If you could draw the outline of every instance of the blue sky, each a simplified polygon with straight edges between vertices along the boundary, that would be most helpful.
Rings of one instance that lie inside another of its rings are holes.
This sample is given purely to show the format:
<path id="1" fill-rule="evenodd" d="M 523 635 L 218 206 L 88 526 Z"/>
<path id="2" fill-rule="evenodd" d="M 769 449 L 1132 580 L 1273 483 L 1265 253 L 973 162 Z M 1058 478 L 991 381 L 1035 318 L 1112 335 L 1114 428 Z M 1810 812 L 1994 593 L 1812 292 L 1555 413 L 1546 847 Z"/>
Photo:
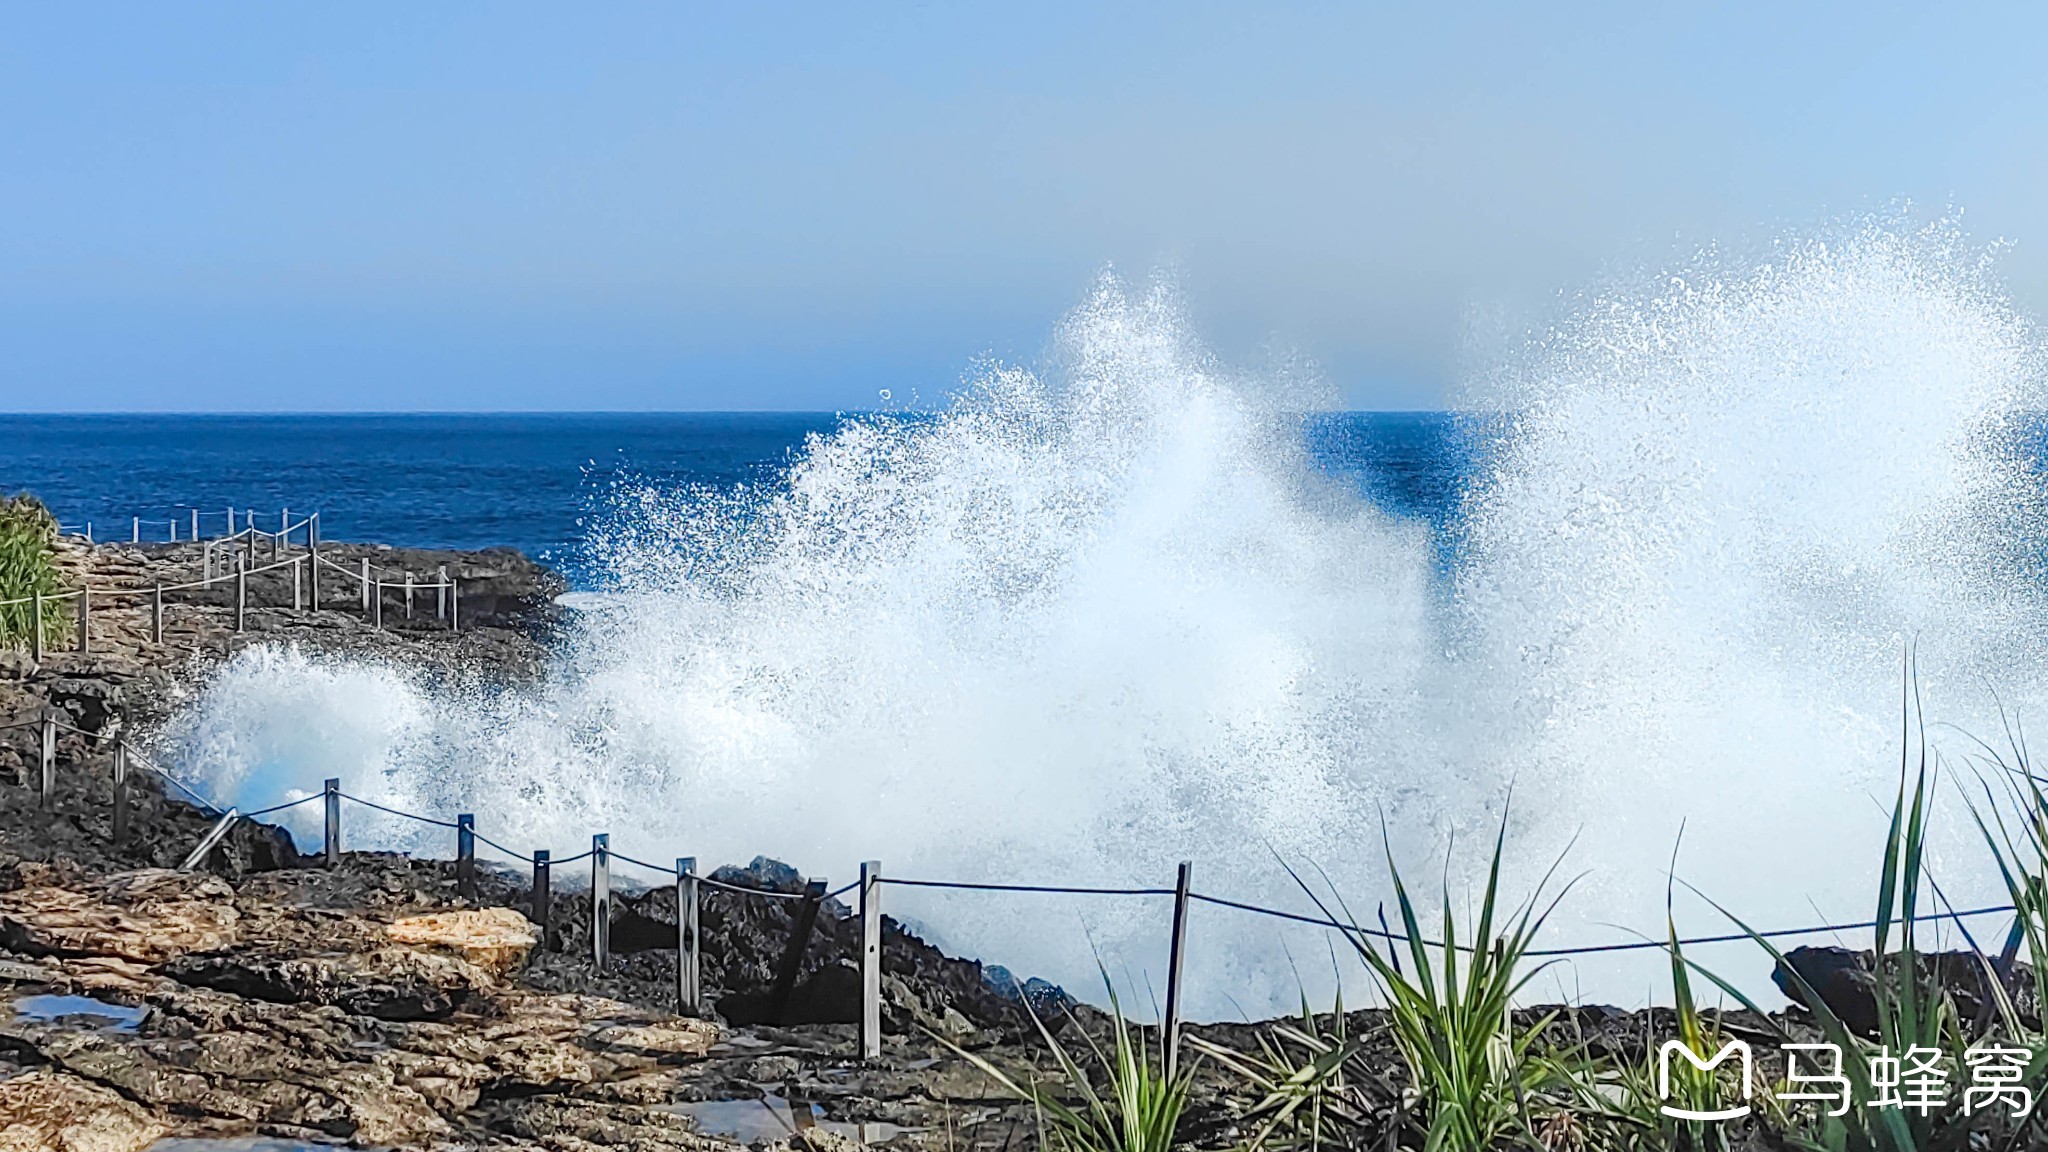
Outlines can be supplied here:
<path id="1" fill-rule="evenodd" d="M 1737 245 L 1909 200 L 1934 212 L 1955 204 L 1976 239 L 2011 239 L 2005 279 L 2035 316 L 2048 307 L 2048 92 L 2039 55 L 2048 27 L 2042 6 L 1734 5 L 1683 15 L 1657 5 L 1067 5 L 4 4 L 0 35 L 0 410 L 371 410 L 867 408 L 878 394 L 941 395 L 982 355 L 1029 361 L 1102 267 L 1175 277 L 1203 336 L 1234 361 L 1307 356 L 1359 407 L 1431 407 L 1508 334 L 1540 321 L 1566 291 L 1718 241 Z"/>

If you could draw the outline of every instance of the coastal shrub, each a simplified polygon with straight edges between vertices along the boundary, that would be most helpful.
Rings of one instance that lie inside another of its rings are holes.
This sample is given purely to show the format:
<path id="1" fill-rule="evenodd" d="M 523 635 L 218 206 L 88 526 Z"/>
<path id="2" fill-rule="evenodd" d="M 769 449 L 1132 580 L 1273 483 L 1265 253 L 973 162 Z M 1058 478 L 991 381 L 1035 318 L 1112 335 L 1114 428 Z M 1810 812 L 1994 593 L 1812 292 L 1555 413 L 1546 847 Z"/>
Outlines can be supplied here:
<path id="1" fill-rule="evenodd" d="M 1086 1027 L 1077 1027 L 1096 1076 L 1062 1043 L 1026 1003 L 1039 1032 L 1054 1059 L 1058 1075 L 1052 1085 L 1035 1080 L 1023 1084 L 986 1059 L 934 1034 L 935 1038 L 976 1067 L 1008 1094 L 1035 1106 L 1044 1144 L 1055 1152 L 1171 1152 L 1192 1081 L 1192 1066 L 1168 1074 L 1163 1049 L 1155 1052 L 1144 1040 L 1142 1029 L 1127 1021 L 1105 970 L 1103 977 L 1110 1005 L 1112 1033 L 1107 1049 L 1087 1033 Z"/>
<path id="2" fill-rule="evenodd" d="M 1376 1108 L 1375 1087 L 1379 1099 L 1398 1096 L 1371 1061 L 1367 1047 L 1349 1032 L 1341 988 L 1328 1018 L 1317 1016 L 1303 993 L 1299 1017 L 1292 1023 L 1276 1023 L 1258 1037 L 1258 1051 L 1246 1052 L 1191 1036 L 1186 1042 L 1251 1087 L 1259 1095 L 1246 1116 L 1256 1126 L 1245 1142 L 1247 1148 L 1278 1152 L 1357 1146 L 1372 1135 Z"/>
<path id="3" fill-rule="evenodd" d="M 1389 1028 L 1420 1106 L 1424 1152 L 1482 1152 L 1504 1142 L 1539 1143 L 1530 1121 L 1537 1103 L 1571 1087 L 1556 1082 L 1573 1065 L 1569 1058 L 1540 1059 L 1537 1043 L 1556 1016 L 1519 1024 L 1512 1013 L 1513 999 L 1545 966 L 1524 964 L 1546 918 L 1571 887 L 1568 882 L 1546 903 L 1544 899 L 1563 857 L 1554 863 L 1521 907 L 1503 915 L 1498 885 L 1509 818 L 1504 810 L 1473 931 L 1461 938 L 1446 883 L 1439 942 L 1428 941 L 1383 827 L 1382 838 L 1401 923 L 1401 939 L 1387 941 L 1384 954 L 1370 943 L 1371 935 L 1355 923 L 1345 935 L 1374 978 L 1387 1004 Z M 1329 917 L 1331 910 L 1305 882 L 1302 887 Z"/>
<path id="4" fill-rule="evenodd" d="M 26 493 L 9 498 L 0 498 L 0 644 L 28 644 L 35 614 L 32 598 L 37 595 L 54 596 L 65 591 L 55 561 L 54 546 L 58 531 L 58 521 L 38 499 Z M 45 604 L 41 615 L 44 645 L 54 647 L 63 644 L 70 631 L 70 619 L 58 604 Z"/>

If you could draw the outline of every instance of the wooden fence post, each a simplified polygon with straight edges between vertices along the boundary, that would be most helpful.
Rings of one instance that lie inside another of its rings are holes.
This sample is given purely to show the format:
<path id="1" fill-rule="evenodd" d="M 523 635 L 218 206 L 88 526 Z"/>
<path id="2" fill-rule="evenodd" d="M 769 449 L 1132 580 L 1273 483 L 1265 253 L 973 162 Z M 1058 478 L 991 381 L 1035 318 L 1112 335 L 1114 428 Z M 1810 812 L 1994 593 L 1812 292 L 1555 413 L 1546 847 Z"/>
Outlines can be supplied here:
<path id="1" fill-rule="evenodd" d="M 878 1059 L 881 1053 L 881 1019 L 882 925 L 880 893 L 881 866 L 879 860 L 861 863 L 859 877 L 861 932 L 861 953 L 860 957 L 861 997 L 860 1039 L 862 1059 Z"/>
<path id="2" fill-rule="evenodd" d="M 154 582 L 152 601 L 152 622 L 151 635 L 152 643 L 160 645 L 163 640 L 163 587 L 161 579 Z"/>
<path id="3" fill-rule="evenodd" d="M 457 815 L 457 851 L 456 868 L 458 895 L 463 899 L 474 901 L 477 894 L 475 852 L 474 815 L 465 813 Z"/>
<path id="4" fill-rule="evenodd" d="M 1165 1053 L 1165 1072 L 1170 1083 L 1176 1075 L 1180 1037 L 1181 1009 L 1186 930 L 1191 880 L 1191 862 L 1183 861 L 1178 865 L 1170 946 L 1167 997 L 1161 1038 Z"/>
<path id="5" fill-rule="evenodd" d="M 533 876 L 531 890 L 530 919 L 539 927 L 540 937 L 539 946 L 542 951 L 553 951 L 555 942 L 550 928 L 551 910 L 551 853 L 547 850 L 536 850 L 533 855 Z"/>
<path id="6" fill-rule="evenodd" d="M 327 778 L 324 782 L 324 865 L 332 869 L 338 865 L 341 851 L 341 820 L 339 778 Z"/>
<path id="7" fill-rule="evenodd" d="M 678 943 L 677 974 L 677 1011 L 679 1015 L 696 1015 L 701 1011 L 700 898 L 695 857 L 676 859 L 677 886 L 676 890 Z"/>
<path id="8" fill-rule="evenodd" d="M 40 732 L 39 783 L 39 806 L 47 809 L 53 806 L 56 783 L 56 745 L 57 729 L 54 711 L 46 709 L 41 718 Z"/>
<path id="9" fill-rule="evenodd" d="M 82 653 L 90 653 L 90 643 L 91 593 L 89 585 L 80 585 L 77 602 L 77 621 L 78 629 L 77 652 Z"/>
<path id="10" fill-rule="evenodd" d="M 610 861 L 608 834 L 599 833 L 592 836 L 592 867 L 590 935 L 594 967 L 601 974 L 608 968 L 611 920 Z"/>
<path id="11" fill-rule="evenodd" d="M 118 740 L 115 746 L 112 773 L 112 801 L 113 809 L 112 832 L 114 846 L 118 849 L 125 844 L 128 834 L 128 802 L 127 787 L 128 765 L 128 746 L 126 740 Z"/>

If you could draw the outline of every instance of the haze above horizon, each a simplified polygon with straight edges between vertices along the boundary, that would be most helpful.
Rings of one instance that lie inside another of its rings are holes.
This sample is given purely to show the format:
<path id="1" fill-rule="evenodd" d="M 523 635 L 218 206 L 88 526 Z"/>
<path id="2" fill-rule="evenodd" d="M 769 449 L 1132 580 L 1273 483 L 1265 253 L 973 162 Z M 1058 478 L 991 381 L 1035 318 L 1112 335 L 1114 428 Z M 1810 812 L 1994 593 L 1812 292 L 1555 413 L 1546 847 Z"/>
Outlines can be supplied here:
<path id="1" fill-rule="evenodd" d="M 1740 248 L 1909 201 L 1928 213 L 1960 208 L 1973 241 L 2013 240 L 2001 273 L 2026 311 L 2048 311 L 2048 92 L 2029 56 L 2048 29 L 2048 10 L 2019 6 L 1737 6 L 1685 15 L 1614 4 L 1483 16 L 1471 10 L 1190 5 L 722 9 L 636 4 L 572 11 L 525 3 L 317 8 L 221 3 L 86 10 L 8 4 L 0 44 L 0 411 L 253 412 L 852 410 L 934 404 L 985 356 L 1030 363 L 1103 267 L 1177 281 L 1203 337 L 1234 363 L 1311 360 L 1354 409 L 1436 409 L 1463 374 L 1544 324 L 1573 292 L 1672 263 L 1708 243 Z"/>

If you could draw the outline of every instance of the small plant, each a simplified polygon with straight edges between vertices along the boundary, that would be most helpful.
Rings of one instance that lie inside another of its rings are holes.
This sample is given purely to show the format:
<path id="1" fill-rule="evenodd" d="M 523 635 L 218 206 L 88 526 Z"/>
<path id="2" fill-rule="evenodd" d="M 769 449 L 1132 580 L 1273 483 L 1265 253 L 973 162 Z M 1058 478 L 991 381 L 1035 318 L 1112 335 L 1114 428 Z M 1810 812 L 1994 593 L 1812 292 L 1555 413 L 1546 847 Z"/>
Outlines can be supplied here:
<path id="1" fill-rule="evenodd" d="M 1526 902 L 1505 918 L 1505 929 L 1496 933 L 1500 873 L 1508 820 L 1504 811 L 1470 943 L 1462 945 L 1446 882 L 1440 942 L 1426 940 L 1412 899 L 1393 856 L 1384 826 L 1381 833 L 1400 914 L 1407 964 L 1390 938 L 1383 955 L 1354 920 L 1346 936 L 1374 977 L 1387 1002 L 1390 1031 L 1410 1076 L 1412 1089 L 1426 1119 L 1425 1152 L 1480 1152 L 1507 1138 L 1536 1141 L 1528 1118 L 1531 1098 L 1555 1085 L 1560 1062 L 1532 1058 L 1537 1040 L 1555 1015 L 1521 1027 L 1512 1018 L 1513 999 L 1544 967 L 1523 964 L 1545 920 L 1572 885 L 1568 884 L 1538 910 L 1563 858 L 1553 864 Z M 1321 898 L 1304 883 L 1301 887 L 1330 915 Z"/>
<path id="2" fill-rule="evenodd" d="M 0 498 L 0 644 L 27 644 L 31 639 L 37 614 L 32 598 L 59 596 L 64 590 L 55 562 L 54 546 L 59 524 L 41 502 L 26 493 L 10 498 Z M 54 647 L 64 643 L 70 632 L 70 617 L 55 604 L 45 603 L 40 614 L 44 645 Z"/>
<path id="3" fill-rule="evenodd" d="M 1170 1152 L 1193 1077 L 1189 1066 L 1168 1075 L 1163 1050 L 1155 1054 L 1145 1043 L 1140 1029 L 1127 1021 L 1105 970 L 1103 976 L 1110 1004 L 1113 1037 L 1107 1050 L 1077 1026 L 1103 1084 L 1103 1088 L 1032 1010 L 1032 1018 L 1055 1061 L 1064 1095 L 1035 1080 L 1023 1084 L 984 1058 L 934 1034 L 934 1038 L 984 1073 L 1006 1092 L 1035 1106 L 1043 1140 L 1055 1152 Z"/>
<path id="4" fill-rule="evenodd" d="M 1261 1093 L 1248 1115 L 1258 1125 L 1244 1146 L 1269 1152 L 1296 1149 L 1318 1149 L 1326 1145 L 1357 1146 L 1373 1127 L 1376 1100 L 1398 1099 L 1398 1093 L 1368 1062 L 1362 1042 L 1348 1032 L 1341 988 L 1327 1024 L 1312 1010 L 1304 993 L 1299 1018 L 1292 1024 L 1275 1024 L 1260 1039 L 1257 1053 L 1245 1053 L 1190 1036 L 1188 1043 Z"/>

